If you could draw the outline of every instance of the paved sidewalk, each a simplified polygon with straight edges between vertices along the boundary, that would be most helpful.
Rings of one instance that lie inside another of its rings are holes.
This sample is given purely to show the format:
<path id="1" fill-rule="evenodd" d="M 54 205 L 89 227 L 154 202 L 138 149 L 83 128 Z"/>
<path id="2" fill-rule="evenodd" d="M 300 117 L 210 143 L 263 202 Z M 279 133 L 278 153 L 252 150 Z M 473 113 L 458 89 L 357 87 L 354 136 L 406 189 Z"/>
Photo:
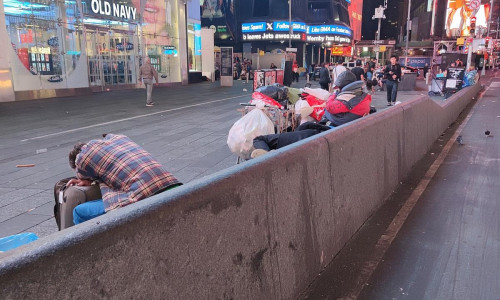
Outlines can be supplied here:
<path id="1" fill-rule="evenodd" d="M 102 133 L 112 132 L 125 134 L 149 151 L 177 177 L 184 183 L 206 176 L 235 165 L 236 157 L 228 149 L 226 142 L 228 130 L 240 116 L 238 103 L 249 102 L 252 86 L 242 81 L 235 81 L 234 87 L 220 87 L 218 82 L 166 88 L 155 88 L 153 95 L 156 107 L 145 107 L 145 90 L 123 90 L 100 93 L 89 96 L 58 98 L 41 100 L 0 103 L 0 237 L 23 232 L 33 232 L 42 237 L 58 231 L 53 216 L 53 185 L 57 180 L 74 175 L 68 164 L 68 153 L 76 142 L 99 138 Z M 399 92 L 398 100 L 403 102 L 427 93 L 425 84 L 420 80 L 417 85 L 421 91 Z M 386 108 L 385 92 L 375 92 L 372 104 L 379 110 Z M 35 167 L 17 168 L 17 164 L 35 164 Z M 305 81 L 293 83 L 293 87 L 304 87 Z M 320 86 L 315 81 L 312 88 Z M 436 96 L 437 101 L 445 100 Z"/>

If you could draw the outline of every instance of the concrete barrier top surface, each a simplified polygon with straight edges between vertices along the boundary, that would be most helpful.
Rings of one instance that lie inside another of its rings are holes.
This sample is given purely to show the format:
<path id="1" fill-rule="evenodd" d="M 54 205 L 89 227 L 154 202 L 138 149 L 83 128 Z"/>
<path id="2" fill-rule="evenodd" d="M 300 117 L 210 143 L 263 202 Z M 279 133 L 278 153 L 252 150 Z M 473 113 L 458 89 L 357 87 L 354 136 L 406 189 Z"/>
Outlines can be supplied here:
<path id="1" fill-rule="evenodd" d="M 102 272 L 126 272 L 132 261 L 126 257 L 136 253 L 143 256 L 145 266 L 154 277 L 163 277 L 174 283 L 192 281 L 196 277 L 199 286 L 189 291 L 182 289 L 185 297 L 192 297 L 202 292 L 204 286 L 212 286 L 210 290 L 216 298 L 221 296 L 218 292 L 231 293 L 237 298 L 259 296 L 274 298 L 290 298 L 297 294 L 333 257 L 390 193 L 412 166 L 425 152 L 429 143 L 446 128 L 431 124 L 428 120 L 440 117 L 450 104 L 440 105 L 424 96 L 301 141 L 263 156 L 125 207 L 0 255 L 0 286 L 13 297 L 23 281 L 40 281 L 22 295 L 32 295 L 44 287 L 42 282 L 51 282 L 48 294 L 71 288 L 62 285 L 79 284 L 67 274 L 82 276 L 98 268 Z M 163 250 L 175 256 L 172 265 L 185 260 L 185 250 L 192 252 L 189 265 L 218 278 L 202 278 L 185 271 L 161 273 L 153 267 L 162 265 L 160 258 L 148 257 L 153 253 L 164 258 L 169 254 L 157 251 Z M 480 89 L 476 86 L 461 91 L 449 98 L 447 102 L 470 102 L 463 97 Z M 412 134 L 418 130 L 423 131 L 414 143 L 423 143 L 411 151 L 403 144 L 411 142 Z M 76 270 L 66 270 L 62 266 L 73 261 L 88 265 Z M 51 268 L 55 274 L 32 271 L 34 266 Z M 127 278 L 122 279 L 112 292 L 119 293 L 120 284 L 127 285 Z M 81 285 L 91 287 L 93 283 L 84 279 Z M 173 295 L 182 287 L 178 286 L 166 294 Z M 60 268 L 50 267 L 54 262 L 61 263 Z M 107 287 L 107 278 L 101 278 L 101 284 Z M 360 188 L 357 179 L 368 184 Z M 84 295 L 72 289 L 72 296 Z M 152 291 L 161 292 L 161 287 L 152 287 Z M 235 279 L 223 279 L 233 273 Z M 255 276 L 259 278 L 256 282 L 249 280 Z M 101 269 L 103 264 L 114 267 Z M 234 291 L 236 285 L 242 293 Z M 210 245 L 200 246 L 202 241 Z M 205 239 L 212 236 L 216 241 Z M 212 270 L 219 265 L 221 270 Z"/>

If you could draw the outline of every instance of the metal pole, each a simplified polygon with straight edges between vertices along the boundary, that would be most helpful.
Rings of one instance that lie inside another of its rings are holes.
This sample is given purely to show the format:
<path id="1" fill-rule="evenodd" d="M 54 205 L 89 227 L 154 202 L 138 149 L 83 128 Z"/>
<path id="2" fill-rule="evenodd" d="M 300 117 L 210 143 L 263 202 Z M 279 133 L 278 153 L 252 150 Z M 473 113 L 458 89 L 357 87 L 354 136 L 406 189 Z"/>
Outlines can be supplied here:
<path id="1" fill-rule="evenodd" d="M 405 66 L 407 66 L 408 58 L 409 37 L 410 26 L 410 22 L 411 4 L 411 0 L 409 0 L 408 8 L 408 12 L 407 23 L 406 22 L 407 28 L 406 40 L 405 53 Z"/>
<path id="2" fill-rule="evenodd" d="M 292 0 L 290 0 L 288 1 L 289 7 L 289 48 L 291 48 L 292 47 L 291 40 L 293 32 L 293 28 L 291 18 L 292 20 L 292 13 L 291 4 Z"/>
<path id="3" fill-rule="evenodd" d="M 487 24 L 487 37 L 489 37 L 490 33 L 490 27 L 494 2 L 494 0 L 491 0 L 490 3 L 490 12 Z M 481 75 L 485 75 L 486 64 L 487 60 L 485 59 L 484 58 L 483 68 L 481 74 Z M 488 60 L 489 60 L 491 56 L 491 52 L 490 54 L 487 47 L 485 50 L 485 53 L 488 53 Z M 490 38 L 490 41 L 492 44 L 493 40 L 492 42 Z M 488 45 L 489 47 L 491 46 L 489 45 Z M 497 29 L 498 31 L 498 28 Z M 492 47 L 491 48 L 492 50 Z"/>
<path id="4" fill-rule="evenodd" d="M 376 40 L 379 41 L 380 39 L 381 24 L 381 20 L 379 17 L 378 24 L 378 28 Z M 376 48 L 377 49 L 376 54 L 376 60 L 378 64 L 379 58 L 379 52 L 380 44 L 377 43 Z"/>

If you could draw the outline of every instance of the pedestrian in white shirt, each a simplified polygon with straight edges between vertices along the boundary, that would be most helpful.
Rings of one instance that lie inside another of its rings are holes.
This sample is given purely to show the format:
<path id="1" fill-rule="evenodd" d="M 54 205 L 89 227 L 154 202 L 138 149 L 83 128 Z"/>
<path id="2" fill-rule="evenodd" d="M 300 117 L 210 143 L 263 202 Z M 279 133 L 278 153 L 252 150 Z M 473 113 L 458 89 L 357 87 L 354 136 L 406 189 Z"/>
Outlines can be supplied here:
<path id="1" fill-rule="evenodd" d="M 344 66 L 343 66 L 341 61 L 338 61 L 336 66 L 334 67 L 332 72 L 333 74 L 333 81 L 331 82 L 336 82 L 337 76 L 341 74 L 347 70 Z"/>

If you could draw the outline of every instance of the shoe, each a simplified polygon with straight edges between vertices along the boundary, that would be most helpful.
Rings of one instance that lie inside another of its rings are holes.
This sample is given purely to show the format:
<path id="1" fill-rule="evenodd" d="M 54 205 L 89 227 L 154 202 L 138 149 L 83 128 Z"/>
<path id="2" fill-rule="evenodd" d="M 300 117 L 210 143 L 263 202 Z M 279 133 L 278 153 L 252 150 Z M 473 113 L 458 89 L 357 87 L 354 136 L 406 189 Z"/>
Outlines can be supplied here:
<path id="1" fill-rule="evenodd" d="M 396 106 L 396 102 L 392 102 L 393 107 L 395 104 Z"/>
<path id="2" fill-rule="evenodd" d="M 154 103 L 147 103 L 146 105 L 147 107 L 151 107 L 154 106 Z"/>
<path id="3" fill-rule="evenodd" d="M 388 102 L 387 106 L 392 106 L 392 103 L 390 102 Z"/>
<path id="4" fill-rule="evenodd" d="M 256 158 L 265 154 L 269 152 L 263 149 L 256 149 L 252 151 L 251 156 L 252 160 L 254 158 Z"/>

